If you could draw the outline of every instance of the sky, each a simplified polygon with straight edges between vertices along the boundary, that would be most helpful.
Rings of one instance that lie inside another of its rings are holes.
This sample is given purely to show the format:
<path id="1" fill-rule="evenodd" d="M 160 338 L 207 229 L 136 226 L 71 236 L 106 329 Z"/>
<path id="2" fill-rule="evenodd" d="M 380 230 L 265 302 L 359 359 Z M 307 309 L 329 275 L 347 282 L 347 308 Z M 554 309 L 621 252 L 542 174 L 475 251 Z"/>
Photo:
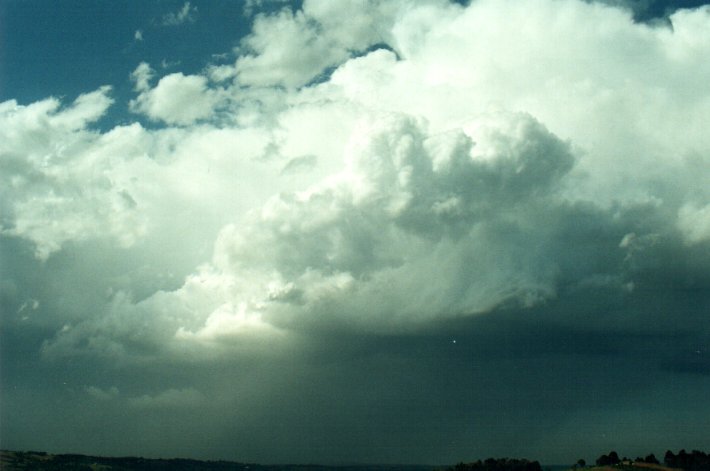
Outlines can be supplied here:
<path id="1" fill-rule="evenodd" d="M 699 2 L 542 0 L 449 0 L 137 1 L 116 2 L 9 0 L 0 3 L 0 446 L 5 449 L 108 455 L 221 459 L 267 463 L 449 463 L 504 456 L 566 464 L 616 450 L 621 457 L 710 448 L 710 42 L 710 7 Z"/>

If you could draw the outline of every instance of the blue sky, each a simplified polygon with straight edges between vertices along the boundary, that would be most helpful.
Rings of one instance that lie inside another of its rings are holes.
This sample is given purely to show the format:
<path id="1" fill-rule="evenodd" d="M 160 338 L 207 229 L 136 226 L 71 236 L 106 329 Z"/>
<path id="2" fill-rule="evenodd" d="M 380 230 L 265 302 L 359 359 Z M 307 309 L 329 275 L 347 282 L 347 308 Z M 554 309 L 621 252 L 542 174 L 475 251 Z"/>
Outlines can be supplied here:
<path id="1" fill-rule="evenodd" d="M 125 119 L 127 103 L 131 96 L 130 72 L 141 62 L 149 62 L 165 72 L 195 73 L 212 64 L 232 61 L 240 39 L 249 32 L 252 18 L 245 13 L 245 5 L 241 2 L 189 2 L 186 16 L 178 21 L 168 21 L 174 14 L 176 19 L 187 3 L 178 1 L 145 2 L 141 1 L 114 2 L 81 2 L 61 1 L 16 1 L 2 2 L 2 64 L 0 80 L 0 100 L 15 98 L 24 104 L 51 96 L 71 98 L 104 85 L 111 85 L 118 104 L 110 110 L 113 119 Z M 266 4 L 266 11 L 275 7 Z"/>
<path id="2" fill-rule="evenodd" d="M 0 416 L 2 448 L 71 453 L 225 459 L 268 463 L 452 463 L 495 456 L 526 457 L 548 463 L 571 463 L 615 450 L 622 456 L 710 448 L 710 320 L 710 135 L 710 7 L 697 2 L 543 0 L 451 2 L 446 0 L 331 0 L 227 2 L 52 2 L 12 0 L 0 3 Z"/>

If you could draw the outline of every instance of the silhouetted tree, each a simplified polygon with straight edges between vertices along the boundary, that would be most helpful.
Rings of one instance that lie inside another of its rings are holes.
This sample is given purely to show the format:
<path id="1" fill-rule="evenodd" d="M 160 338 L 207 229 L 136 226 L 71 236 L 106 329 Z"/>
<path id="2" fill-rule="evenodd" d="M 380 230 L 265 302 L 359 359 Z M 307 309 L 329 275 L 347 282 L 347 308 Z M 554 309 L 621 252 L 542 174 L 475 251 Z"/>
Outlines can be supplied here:
<path id="1" fill-rule="evenodd" d="M 586 461 L 583 459 L 579 459 L 577 462 L 577 464 L 578 466 L 583 468 L 586 467 Z"/>
<path id="2" fill-rule="evenodd" d="M 664 464 L 669 467 L 676 467 L 676 462 L 677 462 L 675 454 L 670 450 L 667 450 L 664 456 Z"/>
<path id="3" fill-rule="evenodd" d="M 669 450 L 664 454 L 664 462 L 666 466 L 681 469 L 688 471 L 706 471 L 710 470 L 710 455 L 694 449 L 691 453 L 688 453 L 683 449 L 676 454 Z"/>
<path id="4" fill-rule="evenodd" d="M 659 464 L 659 462 L 657 458 L 656 458 L 654 454 L 649 454 L 644 458 L 644 462 L 646 463 L 653 464 Z"/>
<path id="5" fill-rule="evenodd" d="M 688 454 L 685 450 L 686 449 L 681 449 L 676 456 L 676 467 L 682 468 L 682 469 L 686 470 L 690 469 L 690 458 Z"/>
<path id="6" fill-rule="evenodd" d="M 620 460 L 618 455 L 617 452 L 613 451 L 612 450 L 609 454 L 609 456 L 610 464 L 613 465 L 620 463 L 621 460 Z"/>
<path id="7" fill-rule="evenodd" d="M 692 455 L 692 469 L 695 471 L 706 470 L 710 470 L 710 455 L 703 452 L 697 450 L 693 450 Z"/>
<path id="8" fill-rule="evenodd" d="M 620 463 L 620 460 L 616 451 L 612 451 L 607 455 L 603 455 L 597 458 L 596 462 L 597 466 L 605 466 L 614 465 Z"/>

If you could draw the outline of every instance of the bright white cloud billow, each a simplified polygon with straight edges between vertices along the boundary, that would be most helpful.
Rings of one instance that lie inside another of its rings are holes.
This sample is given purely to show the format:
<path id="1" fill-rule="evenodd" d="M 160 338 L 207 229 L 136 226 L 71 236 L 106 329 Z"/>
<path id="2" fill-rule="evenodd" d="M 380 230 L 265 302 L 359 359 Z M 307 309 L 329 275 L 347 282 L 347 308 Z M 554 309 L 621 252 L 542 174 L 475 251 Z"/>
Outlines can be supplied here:
<path id="1" fill-rule="evenodd" d="M 130 246 L 142 231 L 143 222 L 135 211 L 136 202 L 131 195 L 133 184 L 122 176 L 119 169 L 136 157 L 134 150 L 141 143 L 135 127 L 118 128 L 101 136 L 86 130 L 87 125 L 99 118 L 113 101 L 108 96 L 108 87 L 95 92 L 80 96 L 71 107 L 60 110 L 57 100 L 49 99 L 25 107 L 8 101 L 2 105 L 3 161 L 3 229 L 4 233 L 29 239 L 35 243 L 37 256 L 45 258 L 68 240 L 83 240 L 99 237 L 115 237 L 121 245 Z"/>
<path id="2" fill-rule="evenodd" d="M 144 122 L 97 130 L 114 100 L 108 87 L 79 96 L 71 105 L 52 98 L 25 105 L 10 101 L 0 104 L 0 242 L 18 273 L 0 271 L 0 302 L 52 334 L 40 343 L 45 362 L 78 356 L 122 367 L 155 368 L 209 364 L 223 369 L 211 376 L 201 371 L 171 376 L 176 384 L 125 385 L 98 379 L 81 390 L 99 403 L 127 403 L 135 411 L 198 410 L 213 401 L 237 411 L 226 428 L 250 425 L 246 410 L 264 394 L 286 390 L 282 377 L 337 376 L 332 365 L 292 366 L 290 355 L 306 357 L 319 348 L 345 358 L 350 352 L 330 337 L 375 339 L 436 333 L 463 320 L 490 327 L 498 317 L 523 332 L 523 348 L 511 337 L 480 334 L 461 363 L 504 362 L 530 346 L 530 362 L 557 355 L 564 371 L 573 371 L 569 358 L 585 354 L 600 372 L 613 355 L 643 356 L 647 369 L 710 372 L 700 339 L 707 339 L 707 283 L 710 279 L 710 60 L 710 7 L 675 11 L 666 22 L 637 23 L 628 9 L 604 3 L 571 0 L 475 1 L 466 6 L 442 0 L 401 2 L 305 0 L 301 9 L 279 8 L 254 16 L 253 30 L 240 41 L 231 62 L 163 75 L 142 61 L 130 75 L 134 98 L 123 105 Z M 266 418 L 298 411 L 288 393 L 276 394 Z M 553 336 L 528 318 L 581 341 L 538 346 Z M 196 9 L 186 2 L 166 25 L 191 21 Z M 369 408 L 368 391 L 360 392 L 351 409 L 358 418 Z M 489 384 L 473 371 L 461 387 L 487 388 Z M 691 338 L 701 346 L 680 351 L 670 339 Z M 419 365 L 430 384 L 442 384 L 432 365 Z M 365 377 L 369 357 L 347 364 Z M 316 387 L 304 393 L 315 403 L 322 400 Z M 215 390 L 243 392 L 245 402 Z M 263 361 L 280 374 L 257 370 Z M 487 420 L 484 402 L 475 417 Z M 626 337 L 642 338 L 639 349 Z M 308 449 L 296 439 L 293 449 Z"/>
<path id="3" fill-rule="evenodd" d="M 237 78 L 240 84 L 255 86 L 265 86 L 280 85 L 288 87 L 299 87 L 316 78 L 329 67 L 338 65 L 354 53 L 360 52 L 375 44 L 383 43 L 389 36 L 395 16 L 412 5 L 406 1 L 399 5 L 393 2 L 347 1 L 337 3 L 319 0 L 304 1 L 303 9 L 295 13 L 287 8 L 269 16 L 259 15 L 255 20 L 252 34 L 243 39 L 241 49 L 248 53 L 239 57 L 236 63 Z"/>
<path id="4" fill-rule="evenodd" d="M 163 77 L 153 89 L 148 88 L 148 83 L 151 77 L 150 68 L 143 62 L 132 74 L 136 89 L 141 92 L 135 100 L 131 101 L 130 106 L 132 111 L 145 114 L 153 120 L 159 120 L 169 124 L 176 124 L 187 125 L 210 116 L 219 100 L 219 92 L 208 88 L 208 82 L 205 77 L 196 75 L 186 76 L 178 72 Z"/>

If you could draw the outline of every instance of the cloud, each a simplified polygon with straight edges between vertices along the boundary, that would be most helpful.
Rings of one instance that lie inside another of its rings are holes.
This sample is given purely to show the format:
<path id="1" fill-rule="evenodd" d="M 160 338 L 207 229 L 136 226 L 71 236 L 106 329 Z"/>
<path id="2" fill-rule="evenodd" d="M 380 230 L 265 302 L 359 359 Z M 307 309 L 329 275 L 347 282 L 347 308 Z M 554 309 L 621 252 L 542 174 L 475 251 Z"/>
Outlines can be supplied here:
<path id="1" fill-rule="evenodd" d="M 295 87 L 305 84 L 327 66 L 335 64 L 344 58 L 346 52 L 339 49 L 332 49 L 326 38 L 320 37 L 307 24 L 307 20 L 301 12 L 294 14 L 289 10 L 283 10 L 277 16 L 259 16 L 255 21 L 253 34 L 244 40 L 244 46 L 255 51 L 254 55 L 241 56 L 237 61 L 236 70 L 239 82 L 245 85 L 256 85 L 260 86 L 279 85 Z M 277 34 L 281 36 L 279 41 L 273 41 L 272 34 Z"/>
<path id="2" fill-rule="evenodd" d="M 148 82 L 152 75 L 152 71 L 146 63 L 141 63 L 131 76 L 136 83 L 135 89 L 140 92 L 137 98 L 130 102 L 129 107 L 133 112 L 146 114 L 152 120 L 161 120 L 168 124 L 188 125 L 196 121 L 210 117 L 220 99 L 218 91 L 210 89 L 206 78 L 199 75 L 185 75 L 179 72 L 162 77 L 156 86 L 150 90 Z"/>
<path id="3" fill-rule="evenodd" d="M 667 63 L 686 68 L 704 42 L 680 43 L 678 38 L 708 16 L 701 9 L 673 14 L 674 31 L 634 23 L 626 12 L 604 5 L 569 2 L 555 7 L 544 1 L 525 15 L 518 6 L 481 1 L 466 8 L 442 3 L 410 5 L 390 12 L 373 24 L 370 15 L 343 27 L 344 17 L 357 17 L 358 3 L 347 4 L 348 14 L 333 13 L 326 3 L 306 2 L 302 11 L 260 15 L 246 44 L 259 54 L 242 56 L 231 70 L 227 65 L 210 73 L 226 86 L 233 69 L 241 86 L 219 90 L 203 75 L 166 74 L 151 88 L 154 71 L 144 62 L 131 74 L 139 94 L 130 107 L 153 119 L 187 127 L 172 143 L 185 147 L 196 121 L 208 122 L 219 105 L 250 126 L 265 127 L 258 149 L 276 193 L 230 224 L 225 216 L 211 259 L 186 277 L 182 288 L 156 292 L 135 302 L 129 292 L 114 299 L 104 318 L 90 319 L 59 335 L 56 344 L 72 350 L 86 334 L 97 337 L 110 352 L 121 352 L 135 319 L 151 316 L 146 343 L 154 346 L 322 328 L 329 325 L 376 331 L 414 331 L 435 321 L 508 309 L 532 309 L 578 293 L 602 289 L 610 296 L 625 296 L 644 287 L 643 260 L 661 252 L 621 241 L 653 240 L 672 251 L 681 231 L 683 240 L 694 245 L 706 240 L 702 222 L 708 194 L 703 185 L 704 161 L 689 157 L 709 144 L 705 135 L 684 125 L 680 115 L 702 116 L 707 110 L 681 96 L 674 102 L 667 96 L 686 75 L 666 74 L 652 79 L 646 72 L 649 64 Z M 275 48 L 289 47 L 300 40 L 282 41 L 277 35 L 285 31 L 307 39 L 298 47 L 324 58 L 322 47 L 340 50 L 321 64 L 296 64 Z M 263 62 L 281 75 L 249 81 L 244 64 Z M 342 63 L 324 83 L 303 87 L 327 62 Z M 387 38 L 393 50 L 379 49 L 349 59 L 350 47 L 361 48 Z M 129 214 L 145 204 L 127 189 L 133 203 L 116 214 Z M 625 45 L 627 52 L 605 47 L 610 39 Z M 508 39 L 493 50 L 483 47 L 502 36 Z M 570 37 L 569 48 L 559 48 L 554 38 Z M 312 35 L 320 27 L 328 41 L 321 43 Z M 168 304 L 173 318 L 148 313 L 162 312 Z M 44 257 L 61 246 L 45 244 Z M 127 239 L 127 246 L 144 236 L 139 232 Z M 268 88 L 276 84 L 291 86 L 291 91 Z M 629 124 L 622 127 L 615 122 L 621 115 Z M 218 207 L 225 195 L 213 192 Z M 494 20 L 504 13 L 510 18 L 503 23 Z M 201 180 L 209 187 L 212 175 Z M 332 132 L 320 132 L 336 123 Z"/>
<path id="4" fill-rule="evenodd" d="M 288 0 L 246 0 L 244 4 L 243 12 L 244 16 L 248 17 L 253 15 L 255 10 L 262 10 L 265 6 L 278 5 L 283 5 L 288 3 Z"/>
<path id="5" fill-rule="evenodd" d="M 690 203 L 680 208 L 678 216 L 678 225 L 686 241 L 692 244 L 707 242 L 710 238 L 710 205 L 699 208 Z"/>
<path id="6" fill-rule="evenodd" d="M 336 7 L 329 2 L 311 0 L 304 3 L 303 9 L 293 12 L 287 8 L 271 15 L 261 14 L 255 18 L 252 33 L 243 39 L 239 50 L 241 54 L 236 63 L 237 80 L 243 85 L 258 86 L 279 85 L 292 88 L 301 86 L 313 80 L 327 69 L 342 62 L 353 54 L 362 51 L 375 44 L 384 41 L 386 33 L 398 11 L 406 8 L 406 2 L 399 7 L 391 3 L 350 1 L 342 2 Z"/>
<path id="7" fill-rule="evenodd" d="M 151 409 L 156 408 L 182 408 L 200 405 L 206 401 L 206 397 L 196 389 L 190 388 L 184 389 L 168 389 L 157 394 L 153 395 L 145 395 L 138 397 L 129 398 L 128 402 L 131 407 Z"/>
<path id="8" fill-rule="evenodd" d="M 147 92 L 150 88 L 150 82 L 154 76 L 155 72 L 148 63 L 142 62 L 130 75 L 131 80 L 135 83 L 134 90 L 138 92 Z"/>
<path id="9" fill-rule="evenodd" d="M 143 62 L 131 74 L 138 95 L 130 104 L 132 111 L 184 130 L 153 132 L 134 124 L 98 134 L 87 129 L 110 105 L 107 88 L 81 97 L 66 110 L 54 98 L 25 107 L 3 103 L 11 155 L 35 155 L 29 160 L 19 159 L 8 175 L 3 225 L 6 234 L 33 241 L 38 258 L 46 259 L 69 243 L 109 237 L 126 249 L 160 239 L 158 233 L 174 225 L 155 222 L 176 195 L 194 209 L 214 204 L 215 220 L 203 233 L 213 237 L 201 242 L 202 266 L 184 274 L 184 286 L 151 292 L 137 299 L 123 290 L 103 309 L 106 319 L 90 319 L 57 336 L 78 345 L 83 334 L 111 338 L 109 330 L 128 319 L 173 306 L 175 318 L 157 316 L 150 330 L 160 343 L 237 336 L 249 331 L 285 331 L 331 322 L 361 329 L 407 330 L 437 320 L 510 308 L 531 308 L 559 298 L 570 287 L 608 286 L 612 290 L 640 289 L 636 274 L 623 262 L 651 254 L 621 243 L 630 234 L 676 249 L 675 240 L 694 245 L 706 243 L 706 162 L 696 155 L 710 144 L 696 124 L 708 112 L 701 81 L 686 73 L 648 74 L 650 66 L 709 73 L 699 58 L 708 46 L 697 30 L 709 19 L 706 9 L 679 11 L 670 16 L 674 29 L 633 23 L 628 12 L 600 4 L 540 2 L 530 13 L 517 6 L 483 1 L 465 7 L 436 2 L 390 6 L 372 2 L 378 16 L 355 1 L 334 12 L 327 2 L 308 1 L 301 10 L 259 15 L 236 64 L 207 71 L 219 88 L 204 75 L 168 74 L 154 82 L 156 71 Z M 231 186 L 208 169 L 234 166 L 229 149 L 244 150 L 243 167 L 225 172 L 264 186 L 250 204 L 226 204 Z M 217 109 L 245 130 L 218 129 Z M 333 64 L 332 77 L 311 86 L 304 85 Z M 293 63 L 292 45 L 313 57 Z M 587 242 L 586 232 L 597 227 L 599 241 Z M 383 40 L 389 47 L 356 54 Z M 51 213 L 54 224 L 41 224 Z M 94 174 L 98 165 L 108 176 Z M 567 221 L 578 221 L 579 233 Z M 28 174 L 42 184 L 29 184 Z M 241 208 L 230 215 L 224 208 Z"/>
<path id="10" fill-rule="evenodd" d="M 94 399 L 101 401 L 106 401 L 114 399 L 120 396 L 119 390 L 114 386 L 111 387 L 105 390 L 95 386 L 87 386 L 85 389 L 86 393 Z"/>
<path id="11" fill-rule="evenodd" d="M 190 2 L 185 2 L 178 12 L 171 12 L 164 15 L 161 22 L 163 26 L 178 26 L 187 23 L 191 23 L 195 21 L 197 13 L 197 6 L 191 6 Z"/>
<path id="12" fill-rule="evenodd" d="M 543 204 L 557 171 L 562 176 L 571 168 L 572 158 L 564 145 L 529 118 L 520 117 L 514 127 L 522 127 L 521 135 L 500 144 L 506 148 L 484 156 L 470 156 L 472 142 L 464 135 L 451 136 L 446 143 L 426 140 L 421 130 L 411 121 L 387 120 L 357 131 L 351 141 L 346 170 L 328 182 L 299 194 L 282 195 L 269 201 L 251 227 L 229 228 L 221 234 L 215 257 L 220 265 L 238 275 L 242 270 L 252 273 L 250 280 L 266 278 L 270 290 L 257 303 L 266 303 L 265 312 L 294 310 L 300 323 L 315 313 L 322 316 L 343 315 L 352 323 L 383 325 L 415 323 L 441 316 L 488 311 L 505 300 L 534 298 L 555 291 L 547 278 L 552 270 L 524 260 L 524 249 L 515 251 L 516 239 L 493 249 L 512 258 L 488 259 L 489 243 L 494 243 L 498 212 L 522 211 L 521 202 Z M 460 259 L 478 267 L 468 274 Z M 366 299 L 380 299 L 380 307 L 372 306 Z M 516 221 L 510 221 L 507 231 L 516 231 Z M 443 150 L 435 154 L 428 146 Z M 255 269 L 265 273 L 255 277 Z M 530 274 L 523 268 L 530 263 Z M 324 304 L 330 312 L 322 312 Z"/>
<path id="13" fill-rule="evenodd" d="M 213 81 L 219 83 L 227 80 L 233 78 L 236 73 L 233 66 L 225 65 L 218 66 L 214 66 L 210 66 L 207 71 L 209 78 Z"/>
<path id="14" fill-rule="evenodd" d="M 306 155 L 302 156 L 296 157 L 288 161 L 282 170 L 282 173 L 294 173 L 310 169 L 316 166 L 317 162 L 317 157 L 312 155 Z"/>
<path id="15" fill-rule="evenodd" d="M 139 42 L 140 42 L 144 40 L 142 30 L 136 30 L 134 34 L 134 39 Z"/>
<path id="16" fill-rule="evenodd" d="M 107 404 L 131 404 L 128 419 L 116 412 L 120 431 L 147 426 L 157 433 L 166 431 L 142 416 L 149 409 L 191 429 L 227 453 L 273 459 L 271 443 L 279 442 L 282 460 L 310 459 L 303 452 L 322 445 L 329 460 L 356 460 L 371 449 L 378 460 L 425 459 L 447 462 L 468 453 L 510 452 L 510 443 L 519 443 L 521 455 L 542 450 L 562 462 L 556 442 L 595 416 L 594 432 L 615 429 L 614 411 L 636 410 L 639 396 L 654 430 L 627 427 L 639 437 L 664 447 L 658 432 L 676 423 L 652 403 L 662 403 L 685 418 L 708 412 L 684 396 L 707 387 L 708 287 L 710 282 L 709 95 L 710 11 L 705 7 L 669 13 L 668 23 L 639 23 L 630 10 L 593 2 L 538 0 L 524 4 L 483 0 L 465 6 L 443 2 L 304 2 L 301 9 L 258 14 L 233 63 L 208 66 L 202 72 L 165 74 L 143 62 L 130 74 L 136 95 L 129 108 L 153 121 L 148 128 L 136 123 L 102 131 L 95 128 L 113 101 L 106 87 L 67 103 L 54 97 L 23 106 L 13 100 L 0 104 L 0 250 L 0 303 L 8 318 L 9 353 L 46 368 L 10 370 L 18 378 L 54 370 L 53 392 L 68 405 L 79 391 Z M 486 432 L 505 423 L 500 435 Z M 595 436 L 600 447 L 615 446 Z M 689 389 L 667 388 L 678 381 Z"/>
<path id="17" fill-rule="evenodd" d="M 36 245 L 36 256 L 45 259 L 69 240 L 83 240 L 103 235 L 115 238 L 121 245 L 130 246 L 140 235 L 143 227 L 134 210 L 136 204 L 130 193 L 131 181 L 121 181 L 118 175 L 113 175 L 113 180 L 107 179 L 97 171 L 101 168 L 111 171 L 116 167 L 109 157 L 125 138 L 135 137 L 136 127 L 121 129 L 99 136 L 85 128 L 102 116 L 113 101 L 108 95 L 110 88 L 104 87 L 97 91 L 79 96 L 69 108 L 61 109 L 58 100 L 48 99 L 25 107 L 8 101 L 1 106 L 4 143 L 2 151 L 3 159 L 4 200 L 2 220 L 2 232 L 7 235 L 31 239 Z"/>
<path id="18" fill-rule="evenodd" d="M 178 349 L 183 342 L 204 345 L 240 337 L 242 346 L 250 338 L 333 327 L 380 332 L 405 332 L 424 328 L 432 322 L 508 309 L 525 310 L 600 289 L 612 296 L 623 296 L 642 270 L 638 268 L 648 255 L 640 241 L 659 237 L 654 231 L 669 231 L 668 225 L 650 227 L 643 221 L 655 207 L 638 203 L 612 210 L 567 201 L 561 194 L 575 162 L 569 146 L 528 115 L 502 115 L 471 123 L 469 135 L 460 131 L 428 136 L 421 124 L 407 117 L 386 116 L 356 128 L 346 149 L 345 169 L 304 191 L 277 195 L 238 225 L 225 226 L 217 240 L 212 262 L 190 277 L 178 291 L 160 292 L 135 304 L 128 297 L 116 297 L 107 317 L 91 319 L 59 334 L 46 352 L 74 351 L 86 335 L 96 339 L 95 348 L 110 356 L 129 354 L 122 345 L 144 343 L 148 349 Z M 628 236 L 632 228 L 640 230 L 644 238 Z"/>
<path id="19" fill-rule="evenodd" d="M 683 8 L 692 8 L 701 6 L 705 3 L 701 0 L 682 1 L 640 0 L 603 0 L 600 2 L 606 4 L 628 9 L 633 12 L 634 19 L 637 21 L 643 21 L 659 24 L 671 14 L 676 11 Z"/>

